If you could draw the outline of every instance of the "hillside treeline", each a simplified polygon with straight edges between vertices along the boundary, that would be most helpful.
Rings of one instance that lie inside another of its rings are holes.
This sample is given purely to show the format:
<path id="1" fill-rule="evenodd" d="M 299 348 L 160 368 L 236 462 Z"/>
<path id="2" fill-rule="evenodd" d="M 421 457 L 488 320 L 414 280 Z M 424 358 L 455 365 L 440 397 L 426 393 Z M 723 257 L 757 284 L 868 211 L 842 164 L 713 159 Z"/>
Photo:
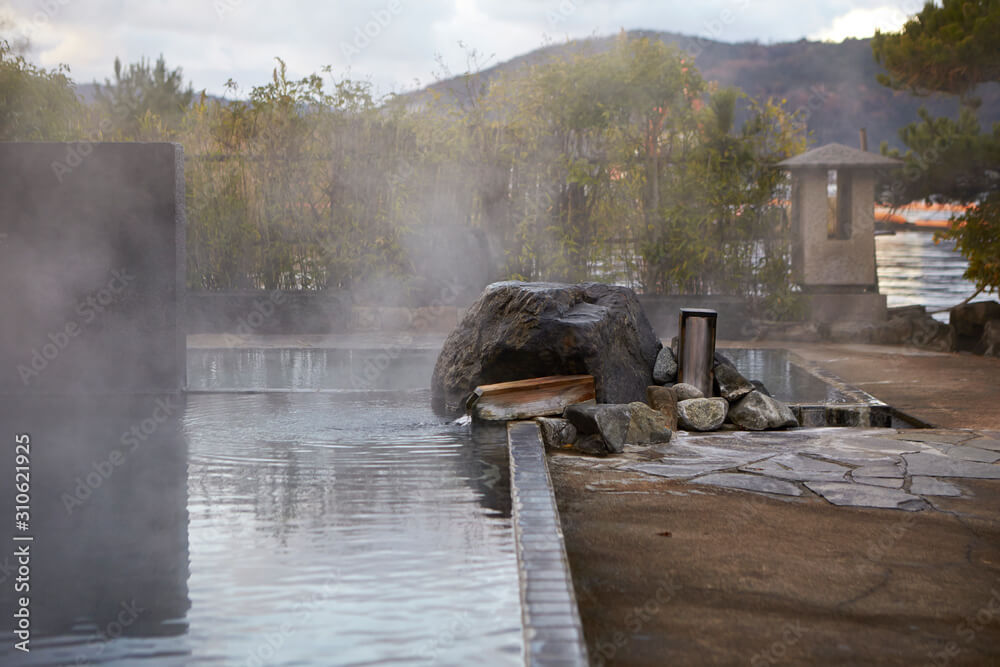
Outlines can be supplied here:
<path id="1" fill-rule="evenodd" d="M 290 78 L 280 60 L 269 83 L 244 92 L 231 83 L 234 102 L 194 95 L 162 61 L 115 68 L 115 81 L 107 81 L 91 106 L 74 98 L 68 72 L 40 70 L 5 47 L 0 75 L 2 95 L 0 136 L 2 140 L 174 141 L 183 144 L 187 160 L 188 282 L 190 289 L 343 289 L 362 295 L 423 299 L 447 285 L 464 284 L 475 290 L 493 279 L 580 281 L 594 279 L 629 284 L 647 293 L 716 293 L 755 297 L 770 316 L 782 316 L 795 302 L 788 276 L 787 219 L 780 205 L 785 177 L 773 164 L 805 148 L 803 121 L 778 99 L 745 99 L 739 91 L 706 83 L 687 55 L 659 41 L 621 36 L 612 48 L 541 62 L 485 79 L 472 74 L 462 78 L 463 94 L 375 100 L 367 83 L 331 79 L 326 71 L 300 79 Z M 739 122 L 736 109 L 745 104 L 751 111 Z"/>

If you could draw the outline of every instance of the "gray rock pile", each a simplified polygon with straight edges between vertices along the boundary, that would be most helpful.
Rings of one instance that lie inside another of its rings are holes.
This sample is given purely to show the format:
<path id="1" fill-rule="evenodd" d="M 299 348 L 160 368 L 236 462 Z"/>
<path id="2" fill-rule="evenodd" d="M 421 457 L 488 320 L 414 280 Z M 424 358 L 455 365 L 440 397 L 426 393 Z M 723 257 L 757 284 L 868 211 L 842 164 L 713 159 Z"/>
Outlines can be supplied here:
<path id="1" fill-rule="evenodd" d="M 949 324 L 955 334 L 955 348 L 959 351 L 970 351 L 974 353 L 992 356 L 1000 356 L 1000 352 L 997 348 L 997 339 L 1000 332 L 1000 303 L 993 301 L 981 301 L 962 305 L 951 309 L 949 313 Z"/>
<path id="2" fill-rule="evenodd" d="M 757 323 L 757 340 L 767 339 L 812 342 L 858 343 L 907 346 L 942 352 L 970 352 L 987 356 L 1000 356 L 1000 301 L 979 301 L 950 308 L 948 323 L 938 321 L 921 304 L 888 308 L 887 319 L 879 322 L 842 321 L 829 323 L 803 322 L 785 322 Z"/>
<path id="3" fill-rule="evenodd" d="M 663 382 L 663 386 L 652 386 L 647 388 L 647 399 L 650 405 L 659 410 L 670 420 L 676 419 L 674 428 L 701 432 L 718 430 L 727 422 L 741 429 L 750 430 L 771 430 L 798 426 L 797 420 L 788 406 L 772 397 L 762 383 L 745 378 L 724 354 L 717 352 L 715 356 L 714 373 L 714 396 L 704 396 L 702 391 L 690 384 Z M 664 348 L 657 359 L 657 364 L 667 366 L 660 358 L 670 355 L 676 377 L 676 353 L 670 348 Z M 653 370 L 654 380 L 665 376 Z"/>
<path id="4" fill-rule="evenodd" d="M 628 404 L 573 405 L 566 408 L 562 419 L 542 418 L 538 420 L 542 427 L 543 440 L 548 448 L 559 448 L 570 446 L 585 453 L 601 455 L 623 452 L 626 444 L 649 445 L 669 442 L 673 434 L 666 416 L 642 402 L 633 402 Z"/>
<path id="5" fill-rule="evenodd" d="M 696 387 L 683 383 L 647 386 L 646 401 L 623 404 L 572 405 L 566 408 L 562 419 L 539 418 L 546 445 L 551 448 L 569 447 L 588 454 L 603 455 L 623 452 L 626 444 L 641 445 L 658 445 L 670 442 L 672 433 L 678 429 L 695 432 L 708 432 L 720 429 L 727 423 L 733 428 L 756 431 L 782 429 L 799 425 L 789 406 L 771 397 L 762 383 L 746 379 L 724 355 L 717 354 L 715 368 L 715 396 L 706 396 Z M 662 349 L 655 364 L 664 365 L 664 357 L 675 358 L 669 347 Z M 664 374 L 654 369 L 653 378 L 663 378 Z"/>
<path id="6" fill-rule="evenodd" d="M 705 396 L 695 386 L 676 382 L 678 371 L 676 350 L 661 345 L 634 293 L 628 288 L 593 283 L 578 285 L 546 283 L 501 282 L 489 285 L 445 342 L 434 369 L 431 386 L 433 407 L 450 416 L 460 413 L 476 386 L 556 375 L 593 375 L 597 403 L 568 405 L 560 417 L 536 417 L 545 443 L 550 448 L 572 447 L 585 453 L 603 455 L 622 452 L 627 444 L 653 446 L 669 443 L 677 428 L 701 432 L 719 430 L 726 422 L 747 430 L 778 429 L 798 425 L 788 406 L 772 398 L 763 386 L 744 377 L 724 355 L 716 353 L 714 396 Z"/>

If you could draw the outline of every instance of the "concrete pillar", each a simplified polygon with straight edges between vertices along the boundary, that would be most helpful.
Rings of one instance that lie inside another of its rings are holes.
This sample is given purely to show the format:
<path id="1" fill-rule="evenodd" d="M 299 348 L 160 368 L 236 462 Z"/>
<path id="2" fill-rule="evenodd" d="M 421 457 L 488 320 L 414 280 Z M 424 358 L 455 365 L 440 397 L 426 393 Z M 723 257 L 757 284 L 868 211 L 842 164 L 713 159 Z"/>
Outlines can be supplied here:
<path id="1" fill-rule="evenodd" d="M 112 394 L 181 392 L 185 385 L 185 340 L 182 320 L 185 273 L 185 236 L 183 154 L 181 145 L 164 143 L 0 143 L 0 394 Z"/>

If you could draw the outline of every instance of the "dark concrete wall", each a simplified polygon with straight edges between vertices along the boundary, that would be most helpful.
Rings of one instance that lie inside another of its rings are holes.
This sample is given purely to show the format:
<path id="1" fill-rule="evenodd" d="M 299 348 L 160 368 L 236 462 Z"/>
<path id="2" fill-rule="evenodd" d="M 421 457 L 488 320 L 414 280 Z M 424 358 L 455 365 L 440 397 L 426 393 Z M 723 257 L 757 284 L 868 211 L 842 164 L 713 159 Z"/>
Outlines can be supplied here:
<path id="1" fill-rule="evenodd" d="M 458 323 L 468 302 L 461 302 L 461 306 L 437 305 L 419 307 L 356 305 L 350 292 L 309 292 L 248 290 L 217 292 L 188 292 L 186 299 L 188 334 L 206 333 L 261 334 L 318 334 L 373 331 L 415 331 L 449 333 Z M 658 337 L 669 339 L 677 334 L 679 312 L 682 307 L 709 308 L 719 311 L 718 334 L 720 339 L 737 340 L 748 338 L 752 332 L 749 328 L 749 303 L 740 297 L 717 296 L 638 296 L 639 300 Z"/>
<path id="2" fill-rule="evenodd" d="M 320 334 L 346 332 L 352 327 L 352 299 L 348 293 L 247 290 L 243 291 L 189 292 L 186 298 L 187 332 L 191 334 L 204 333 L 231 333 L 243 335 L 258 334 Z"/>
<path id="3" fill-rule="evenodd" d="M 0 314 L 0 393 L 41 394 L 177 392 L 185 385 L 185 344 L 182 324 L 185 260 L 183 153 L 180 145 L 160 143 L 0 143 Z"/>

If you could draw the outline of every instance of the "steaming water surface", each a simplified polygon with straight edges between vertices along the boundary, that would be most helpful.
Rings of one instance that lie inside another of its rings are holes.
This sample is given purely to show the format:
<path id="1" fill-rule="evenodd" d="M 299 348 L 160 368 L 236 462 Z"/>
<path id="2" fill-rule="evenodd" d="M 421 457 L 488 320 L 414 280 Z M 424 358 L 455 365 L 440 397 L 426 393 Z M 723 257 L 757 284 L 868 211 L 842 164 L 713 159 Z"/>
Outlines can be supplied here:
<path id="1" fill-rule="evenodd" d="M 428 372 L 396 358 L 400 390 L 193 394 L 169 408 L 172 418 L 151 398 L 114 402 L 94 398 L 85 405 L 33 401 L 2 411 L 5 428 L 31 432 L 34 444 L 34 633 L 30 655 L 13 651 L 9 640 L 0 647 L 1 664 L 476 664 L 518 664 L 521 659 L 520 608 L 504 440 L 472 437 L 467 429 L 449 424 L 429 410 Z M 225 389 L 268 388 L 259 381 L 276 354 L 282 366 L 277 388 L 306 389 L 325 372 L 324 355 L 286 358 L 290 351 L 214 351 L 192 354 L 188 372 L 192 385 Z M 80 504 L 65 501 L 116 450 L 125 459 L 104 478 L 97 476 Z M 0 598 L 4 609 L 14 608 L 6 583 Z M 119 622 L 124 604 L 139 611 Z M 200 369 L 206 364 L 215 369 L 209 380 Z"/>
<path id="2" fill-rule="evenodd" d="M 430 398 L 422 391 L 376 397 L 319 395 L 208 395 L 191 397 L 184 422 L 190 445 L 188 473 L 191 571 L 190 638 L 194 655 L 237 657 L 270 654 L 269 643 L 281 643 L 274 653 L 279 662 L 346 664 L 377 662 L 470 664 L 485 655 L 493 662 L 516 662 L 520 654 L 520 626 L 516 568 L 510 530 L 504 442 L 469 444 L 465 430 L 444 425 L 425 410 Z M 279 628 L 289 620 L 292 626 L 285 635 Z"/>

